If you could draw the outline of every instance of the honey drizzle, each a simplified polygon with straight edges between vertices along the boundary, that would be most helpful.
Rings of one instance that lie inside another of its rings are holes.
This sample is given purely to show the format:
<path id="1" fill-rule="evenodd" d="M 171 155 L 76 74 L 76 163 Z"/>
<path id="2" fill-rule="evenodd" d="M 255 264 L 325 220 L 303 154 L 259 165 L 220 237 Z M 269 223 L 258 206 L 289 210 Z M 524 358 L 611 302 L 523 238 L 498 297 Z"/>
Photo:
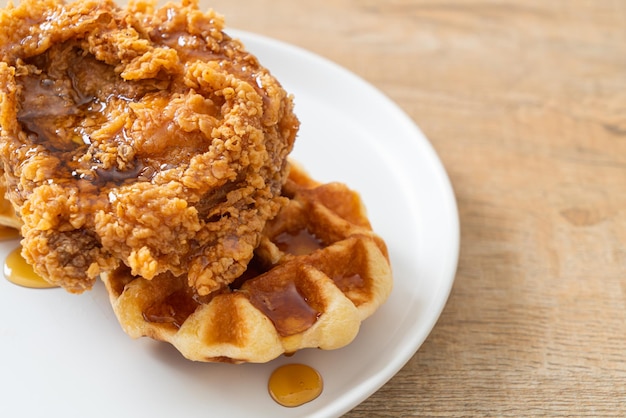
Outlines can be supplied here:
<path id="1" fill-rule="evenodd" d="M 283 287 L 273 287 L 265 290 L 260 283 L 254 283 L 248 287 L 250 301 L 256 308 L 260 310 L 271 320 L 279 334 L 284 337 L 300 333 L 305 331 L 315 324 L 321 313 L 311 307 L 305 297 L 301 295 L 296 286 L 293 282 L 289 282 Z"/>
<path id="2" fill-rule="evenodd" d="M 306 255 L 324 247 L 324 243 L 306 228 L 304 228 L 297 231 L 286 231 L 276 236 L 273 241 L 279 249 L 283 252 L 297 256 L 302 255 Z"/>
<path id="3" fill-rule="evenodd" d="M 162 301 L 149 306 L 143 313 L 143 317 L 147 322 L 171 324 L 179 329 L 190 315 L 194 313 L 197 308 L 200 304 L 187 290 L 182 289 L 171 294 Z"/>
<path id="4" fill-rule="evenodd" d="M 30 288 L 52 288 L 56 286 L 47 282 L 33 271 L 33 268 L 24 259 L 21 254 L 21 247 L 18 247 L 9 253 L 4 264 L 4 274 L 7 280 L 17 285 Z"/>
<path id="5" fill-rule="evenodd" d="M 361 275 L 357 273 L 353 274 L 342 274 L 333 276 L 332 278 L 335 283 L 344 293 L 351 290 L 364 288 L 365 284 L 365 281 Z"/>
<path id="6" fill-rule="evenodd" d="M 323 387 L 323 381 L 321 376 L 318 371 L 311 367 L 303 364 L 288 364 L 279 367 L 271 374 L 268 383 L 268 390 L 272 398 L 281 405 L 288 407 L 296 407 L 313 400 L 321 394 Z"/>

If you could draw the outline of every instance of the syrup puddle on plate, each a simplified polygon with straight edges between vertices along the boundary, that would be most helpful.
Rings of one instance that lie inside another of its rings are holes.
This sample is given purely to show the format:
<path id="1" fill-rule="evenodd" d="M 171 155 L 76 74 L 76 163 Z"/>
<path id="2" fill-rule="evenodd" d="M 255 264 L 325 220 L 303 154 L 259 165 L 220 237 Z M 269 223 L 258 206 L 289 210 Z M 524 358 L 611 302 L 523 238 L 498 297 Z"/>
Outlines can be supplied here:
<path id="1" fill-rule="evenodd" d="M 311 367 L 303 364 L 289 364 L 278 367 L 271 375 L 268 382 L 268 389 L 271 396 L 276 402 L 285 407 L 296 407 L 313 400 L 321 394 L 323 387 L 323 383 L 322 378 L 318 371 Z"/>
<path id="2" fill-rule="evenodd" d="M 279 404 L 286 407 L 297 407 L 316 399 L 321 393 L 323 389 L 323 380 L 318 371 L 307 365 L 294 363 L 281 366 L 274 370 L 268 381 L 268 390 L 271 397 Z M 12 283 L 27 288 L 51 288 L 58 287 L 47 282 L 33 271 L 32 266 L 27 263 L 21 254 L 21 245 L 8 254 L 5 260 L 3 268 L 6 279 Z M 0 226 L 0 240 L 15 238 L 20 235 L 13 236 L 11 232 L 16 231 L 9 228 L 4 231 Z"/>
<path id="3" fill-rule="evenodd" d="M 6 279 L 17 285 L 29 288 L 51 288 L 58 287 L 47 282 L 34 272 L 32 267 L 25 261 L 21 254 L 21 246 L 19 246 L 11 251 L 5 260 L 3 269 Z"/>

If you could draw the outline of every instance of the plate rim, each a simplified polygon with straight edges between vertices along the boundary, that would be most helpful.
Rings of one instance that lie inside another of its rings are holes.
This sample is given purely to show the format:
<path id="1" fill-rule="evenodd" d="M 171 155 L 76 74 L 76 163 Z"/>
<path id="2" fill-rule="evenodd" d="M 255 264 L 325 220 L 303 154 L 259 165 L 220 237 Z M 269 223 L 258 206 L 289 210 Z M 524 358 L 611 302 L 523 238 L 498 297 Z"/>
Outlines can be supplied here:
<path id="1" fill-rule="evenodd" d="M 446 196 L 447 209 L 450 217 L 446 219 L 450 222 L 449 229 L 450 255 L 451 259 L 446 272 L 441 274 L 448 278 L 441 284 L 439 301 L 436 305 L 431 319 L 421 333 L 414 333 L 410 339 L 411 350 L 406 350 L 403 356 L 393 358 L 386 367 L 376 373 L 376 382 L 362 382 L 356 387 L 350 389 L 347 401 L 340 402 L 337 409 L 330 407 L 334 404 L 323 407 L 310 416 L 319 417 L 342 415 L 350 411 L 378 391 L 396 375 L 411 359 L 417 352 L 431 333 L 439 320 L 448 300 L 455 282 L 460 252 L 460 218 L 454 188 L 442 161 L 429 140 L 414 120 L 395 102 L 381 90 L 357 74 L 329 59 L 316 53 L 299 46 L 261 34 L 239 29 L 230 28 L 225 31 L 230 35 L 241 40 L 248 49 L 251 40 L 264 44 L 270 47 L 288 51 L 292 54 L 301 56 L 305 59 L 314 61 L 332 70 L 352 79 L 371 95 L 375 96 L 399 118 L 403 121 L 404 125 L 412 131 L 411 136 L 420 141 L 424 151 L 429 153 L 428 159 L 445 187 L 442 191 Z"/>
<path id="2" fill-rule="evenodd" d="M 367 94 L 377 98 L 383 106 L 393 112 L 394 117 L 401 121 L 403 129 L 407 129 L 407 136 L 418 140 L 421 152 L 427 153 L 427 160 L 436 171 L 438 180 L 445 186 L 441 192 L 446 196 L 447 210 L 452 216 L 446 219 L 450 222 L 448 230 L 450 247 L 447 269 L 443 274 L 447 279 L 438 285 L 438 296 L 432 310 L 428 309 L 429 321 L 421 325 L 420 332 L 414 332 L 402 340 L 406 346 L 400 351 L 401 355 L 393 357 L 374 373 L 368 374 L 368 378 L 348 388 L 338 396 L 333 397 L 328 403 L 321 402 L 304 405 L 302 409 L 296 408 L 284 413 L 300 416 L 325 417 L 342 415 L 359 405 L 382 387 L 399 372 L 420 348 L 432 331 L 445 308 L 455 280 L 460 248 L 460 224 L 457 203 L 449 177 L 438 155 L 430 142 L 412 118 L 397 104 L 372 84 L 356 74 L 329 59 L 296 45 L 260 34 L 234 28 L 226 28 L 225 32 L 235 38 L 241 39 L 247 50 L 256 55 L 254 48 L 249 48 L 251 43 L 260 43 L 273 50 L 278 49 L 280 55 L 302 59 L 322 66 L 332 73 L 348 78 Z M 68 416 L 73 416 L 70 411 Z"/>

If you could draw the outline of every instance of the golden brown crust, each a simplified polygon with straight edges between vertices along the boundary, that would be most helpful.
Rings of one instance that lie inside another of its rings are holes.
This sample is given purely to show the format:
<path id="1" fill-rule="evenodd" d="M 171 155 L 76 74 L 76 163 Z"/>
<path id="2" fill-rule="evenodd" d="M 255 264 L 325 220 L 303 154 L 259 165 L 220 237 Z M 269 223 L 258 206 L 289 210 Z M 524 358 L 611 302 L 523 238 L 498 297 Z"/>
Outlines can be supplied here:
<path id="1" fill-rule="evenodd" d="M 245 273 L 229 286 L 208 296 L 199 296 L 187 287 L 184 277 L 162 274 L 149 281 L 133 275 L 124 267 L 102 275 L 114 310 L 123 329 L 133 338 L 144 336 L 171 343 L 187 358 L 198 361 L 241 363 L 269 361 L 283 353 L 290 353 L 305 348 L 335 349 L 350 343 L 357 334 L 362 321 L 371 315 L 387 298 L 392 288 L 392 277 L 385 242 L 372 231 L 359 195 L 340 183 L 320 184 L 311 179 L 301 169 L 294 167 L 283 189 L 283 195 L 289 200 L 276 217 L 266 224 L 260 244 Z"/>
<path id="2" fill-rule="evenodd" d="M 18 208 L 22 223 L 23 254 L 41 276 L 76 293 L 91 287 L 97 275 L 124 263 L 134 274 L 149 279 L 163 273 L 178 275 L 188 273 L 188 282 L 200 294 L 208 294 L 233 280 L 245 270 L 267 220 L 275 216 L 285 200 L 278 195 L 286 175 L 286 158 L 293 145 L 298 126 L 291 99 L 264 67 L 237 42 L 223 33 L 223 18 L 211 11 L 203 14 L 191 0 L 157 9 L 152 3 L 134 1 L 124 10 L 110 2 L 82 0 L 72 3 L 27 0 L 0 13 L 0 149 L 8 198 Z"/>

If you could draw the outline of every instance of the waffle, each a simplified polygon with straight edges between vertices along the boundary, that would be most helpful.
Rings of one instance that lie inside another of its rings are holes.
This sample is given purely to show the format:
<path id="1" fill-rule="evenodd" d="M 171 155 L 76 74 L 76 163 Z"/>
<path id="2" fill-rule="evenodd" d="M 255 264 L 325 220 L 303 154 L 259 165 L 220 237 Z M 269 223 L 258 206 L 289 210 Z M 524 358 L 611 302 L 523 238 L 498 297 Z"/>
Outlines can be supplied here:
<path id="1" fill-rule="evenodd" d="M 320 184 L 312 179 L 299 167 L 292 165 L 288 179 L 281 192 L 289 201 L 274 219 L 267 224 L 253 258 L 244 274 L 228 286 L 207 296 L 199 296 L 187 284 L 187 277 L 165 273 L 148 280 L 132 275 L 126 266 L 102 275 L 114 311 L 124 331 L 133 338 L 145 336 L 170 343 L 187 358 L 195 361 L 236 363 L 269 361 L 284 353 L 288 354 L 304 348 L 335 349 L 346 345 L 354 339 L 362 321 L 373 313 L 387 298 L 392 286 L 392 277 L 385 242 L 373 232 L 358 194 L 339 183 Z"/>
<path id="2" fill-rule="evenodd" d="M 4 176 L 0 175 L 0 226 L 3 226 L 18 229 L 18 231 L 21 227 L 22 223 L 16 213 L 14 208 L 10 201 L 4 198 L 6 191 L 6 185 L 4 181 Z"/>
<path id="3" fill-rule="evenodd" d="M 0 224 L 22 229 L 22 255 L 45 280 L 76 294 L 89 289 L 98 276 L 104 281 L 114 310 L 124 330 L 132 337 L 146 336 L 173 344 L 186 358 L 200 361 L 261 362 L 308 347 L 332 349 L 347 345 L 356 335 L 361 323 L 387 298 L 391 287 L 391 273 L 385 243 L 373 233 L 359 196 L 340 183 L 320 184 L 294 166 L 287 180 L 288 159 L 299 125 L 290 95 L 242 44 L 223 32 L 223 18 L 212 11 L 201 13 L 193 0 L 156 9 L 155 2 L 134 1 L 122 9 L 112 1 L 25 0 L 0 11 L 0 193 L 11 201 L 0 202 Z"/>

